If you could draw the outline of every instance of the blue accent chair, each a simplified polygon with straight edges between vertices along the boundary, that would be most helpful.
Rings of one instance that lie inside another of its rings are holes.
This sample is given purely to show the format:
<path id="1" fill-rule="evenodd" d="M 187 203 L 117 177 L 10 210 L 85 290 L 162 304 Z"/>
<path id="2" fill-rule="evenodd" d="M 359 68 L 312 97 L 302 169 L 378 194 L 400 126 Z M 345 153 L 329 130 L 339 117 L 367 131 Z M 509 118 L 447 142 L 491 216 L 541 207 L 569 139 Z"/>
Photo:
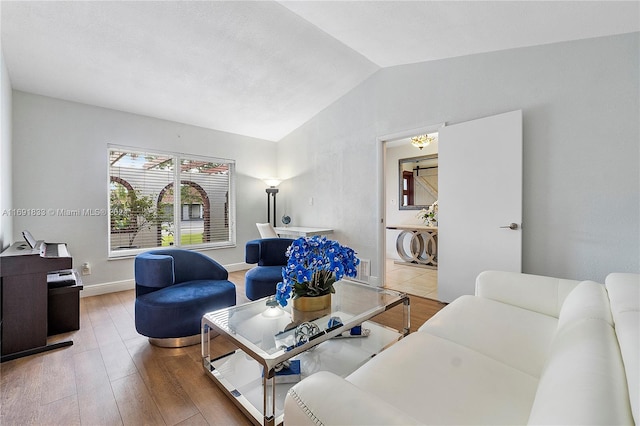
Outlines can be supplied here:
<path id="1" fill-rule="evenodd" d="M 159 346 L 176 347 L 199 343 L 202 315 L 208 312 L 235 305 L 236 301 L 236 289 L 234 284 L 228 280 L 228 271 L 214 260 L 198 252 L 180 249 L 165 249 L 147 252 L 137 255 L 134 262 L 136 289 L 135 312 L 135 324 L 137 332 L 148 337 L 151 343 Z"/>
<path id="2" fill-rule="evenodd" d="M 286 250 L 294 240 L 287 238 L 267 238 L 248 241 L 245 248 L 245 262 L 258 265 L 246 272 L 245 277 L 245 292 L 248 299 L 255 300 L 275 294 L 276 290 L 276 284 L 282 280 L 282 269 L 287 263 Z"/>

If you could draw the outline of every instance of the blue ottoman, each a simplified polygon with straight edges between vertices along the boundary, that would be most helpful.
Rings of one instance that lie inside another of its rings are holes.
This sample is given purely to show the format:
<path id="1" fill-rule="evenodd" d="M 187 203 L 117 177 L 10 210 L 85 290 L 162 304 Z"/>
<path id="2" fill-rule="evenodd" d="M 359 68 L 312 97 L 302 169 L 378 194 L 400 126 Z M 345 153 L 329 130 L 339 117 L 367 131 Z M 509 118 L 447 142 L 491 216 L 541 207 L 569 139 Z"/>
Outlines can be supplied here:
<path id="1" fill-rule="evenodd" d="M 236 289 L 234 284 L 227 280 L 228 276 L 226 269 L 212 259 L 200 253 L 178 249 L 169 249 L 143 253 L 137 256 L 135 262 L 136 297 L 135 306 L 135 320 L 136 330 L 141 334 L 148 337 L 152 344 L 165 347 L 179 347 L 200 343 L 201 318 L 205 313 L 236 304 Z"/>

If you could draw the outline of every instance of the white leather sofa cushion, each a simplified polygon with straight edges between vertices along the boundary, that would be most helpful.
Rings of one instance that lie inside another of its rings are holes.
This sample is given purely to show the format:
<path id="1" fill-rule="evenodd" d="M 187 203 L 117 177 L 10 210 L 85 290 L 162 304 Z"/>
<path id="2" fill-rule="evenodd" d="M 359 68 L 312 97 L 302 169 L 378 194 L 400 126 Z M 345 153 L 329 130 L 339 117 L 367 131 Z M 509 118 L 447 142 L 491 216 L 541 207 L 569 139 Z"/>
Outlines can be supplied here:
<path id="1" fill-rule="evenodd" d="M 419 328 L 419 332 L 426 332 L 450 340 L 479 352 L 539 379 L 559 321 L 554 317 L 541 314 L 493 300 L 470 296 L 462 296 L 451 303 Z"/>
<path id="2" fill-rule="evenodd" d="M 568 324 L 588 318 L 602 320 L 613 327 L 613 321 L 609 304 L 609 299 L 605 287 L 601 284 L 591 281 L 584 281 L 579 284 L 566 298 L 564 303 L 561 309 L 558 321 L 558 333 Z"/>
<path id="3" fill-rule="evenodd" d="M 285 400 L 285 410 L 287 414 L 285 421 L 287 426 L 302 425 L 343 425 L 348 421 L 348 425 L 374 426 L 379 425 L 392 425 L 405 426 L 421 424 L 418 421 L 387 402 L 376 397 L 370 393 L 357 387 L 340 377 L 330 372 L 321 371 L 303 380 L 290 390 Z"/>
<path id="4" fill-rule="evenodd" d="M 577 285 L 579 281 L 512 272 L 496 271 L 483 271 L 476 279 L 476 295 L 484 298 L 491 299 L 551 316 L 557 317 L 566 297 Z"/>
<path id="5" fill-rule="evenodd" d="M 383 351 L 346 378 L 356 386 L 372 394 L 422 423 L 443 425 L 482 424 L 523 424 L 527 421 L 535 393 L 538 379 L 457 343 L 423 332 L 418 332 L 410 335 L 395 344 L 391 350 Z M 335 395 L 336 406 L 343 396 Z"/>
<path id="6" fill-rule="evenodd" d="M 529 420 L 529 424 L 562 425 L 633 425 L 623 366 L 614 330 L 608 323 L 599 319 L 582 319 L 566 325 L 555 337 L 548 360 L 541 378 Z"/>
<path id="7" fill-rule="evenodd" d="M 626 372 L 628 389 L 634 417 L 636 424 L 640 424 L 640 274 L 614 273 L 607 276 L 605 282 L 609 297 L 616 331 Z"/>

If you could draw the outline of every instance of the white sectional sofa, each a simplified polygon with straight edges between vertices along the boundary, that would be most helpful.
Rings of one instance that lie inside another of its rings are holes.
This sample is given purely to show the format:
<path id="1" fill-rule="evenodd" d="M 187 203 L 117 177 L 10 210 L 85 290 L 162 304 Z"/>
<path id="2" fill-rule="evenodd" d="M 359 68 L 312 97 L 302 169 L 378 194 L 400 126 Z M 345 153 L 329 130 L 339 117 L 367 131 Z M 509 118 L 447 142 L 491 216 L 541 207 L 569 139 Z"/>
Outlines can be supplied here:
<path id="1" fill-rule="evenodd" d="M 488 271 L 478 275 L 475 296 L 463 296 L 446 306 L 419 329 L 380 354 L 345 378 L 326 372 L 317 373 L 303 380 L 291 389 L 285 401 L 284 425 L 344 425 L 475 424 L 632 425 L 639 422 L 640 381 L 640 274 L 610 274 L 606 280 L 606 286 L 590 281 L 581 282 L 524 274 Z"/>

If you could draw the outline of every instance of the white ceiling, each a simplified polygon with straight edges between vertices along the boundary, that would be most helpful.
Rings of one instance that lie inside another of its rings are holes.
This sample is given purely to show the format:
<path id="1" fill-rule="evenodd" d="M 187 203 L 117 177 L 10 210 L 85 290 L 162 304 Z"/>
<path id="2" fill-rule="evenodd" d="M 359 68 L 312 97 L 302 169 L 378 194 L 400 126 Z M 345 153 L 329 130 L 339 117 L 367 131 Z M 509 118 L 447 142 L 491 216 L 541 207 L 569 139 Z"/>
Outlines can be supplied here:
<path id="1" fill-rule="evenodd" d="M 275 141 L 282 138 L 376 72 L 380 68 L 498 50 L 630 32 L 640 31 L 640 1 L 583 1 L 564 2 L 504 1 L 315 1 L 264 1 L 187 1 L 83 1 L 61 2 L 1 1 L 2 50 L 14 89 Z"/>

